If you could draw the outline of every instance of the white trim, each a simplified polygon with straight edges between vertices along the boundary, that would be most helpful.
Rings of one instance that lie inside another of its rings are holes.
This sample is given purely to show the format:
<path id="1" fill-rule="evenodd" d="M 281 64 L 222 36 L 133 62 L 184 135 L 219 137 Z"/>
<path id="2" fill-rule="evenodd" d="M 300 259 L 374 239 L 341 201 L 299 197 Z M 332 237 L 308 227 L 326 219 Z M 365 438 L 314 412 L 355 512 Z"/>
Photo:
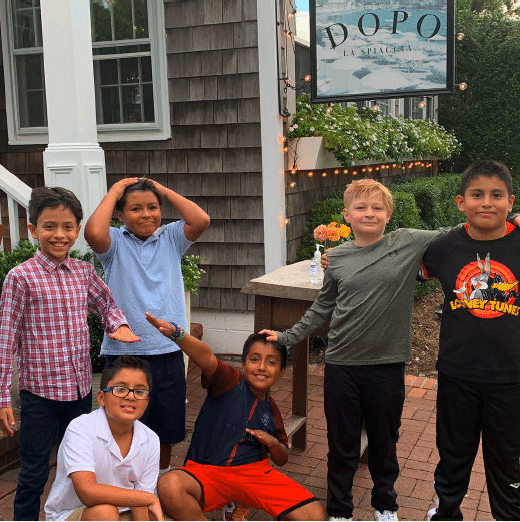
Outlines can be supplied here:
<path id="1" fill-rule="evenodd" d="M 97 138 L 99 142 L 154 141 L 166 140 L 171 137 L 170 113 L 168 89 L 166 46 L 164 23 L 164 5 L 163 0 L 148 0 L 148 17 L 153 77 L 154 107 L 155 123 L 108 125 L 97 125 Z M 14 41 L 12 15 L 10 7 L 12 0 L 0 0 L 0 17 L 6 101 L 6 112 L 8 135 L 8 144 L 13 145 L 40 145 L 49 143 L 48 131 L 46 127 L 21 128 L 18 113 L 18 95 L 16 91 L 16 85 L 14 59 L 12 51 L 12 45 Z M 56 33 L 56 39 L 61 36 Z M 45 9 L 45 2 L 41 8 Z"/>
<path id="2" fill-rule="evenodd" d="M 281 141 L 283 136 L 283 122 L 278 113 L 278 93 L 279 81 L 277 71 L 277 50 L 275 6 L 275 0 L 257 0 L 258 47 L 259 61 L 261 139 L 262 155 L 263 216 L 264 232 L 265 271 L 268 273 L 286 264 L 285 187 L 283 146 Z"/>

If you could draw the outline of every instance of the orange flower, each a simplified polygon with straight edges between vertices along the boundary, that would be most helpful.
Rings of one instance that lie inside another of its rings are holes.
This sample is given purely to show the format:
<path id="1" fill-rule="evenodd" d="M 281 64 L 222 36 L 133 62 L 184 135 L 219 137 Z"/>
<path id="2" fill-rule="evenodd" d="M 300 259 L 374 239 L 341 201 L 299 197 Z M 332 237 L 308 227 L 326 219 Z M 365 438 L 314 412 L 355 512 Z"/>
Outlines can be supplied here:
<path id="1" fill-rule="evenodd" d="M 341 236 L 340 234 L 340 230 L 339 228 L 334 226 L 332 228 L 329 224 L 328 231 L 328 239 L 331 241 L 339 241 Z"/>
<path id="2" fill-rule="evenodd" d="M 326 241 L 328 237 L 328 231 L 327 226 L 322 224 L 323 225 L 320 225 L 314 229 L 314 237 L 317 241 L 322 242 Z"/>
<path id="3" fill-rule="evenodd" d="M 346 225 L 343 224 L 339 226 L 341 238 L 342 237 L 347 239 L 351 232 L 351 228 Z"/>

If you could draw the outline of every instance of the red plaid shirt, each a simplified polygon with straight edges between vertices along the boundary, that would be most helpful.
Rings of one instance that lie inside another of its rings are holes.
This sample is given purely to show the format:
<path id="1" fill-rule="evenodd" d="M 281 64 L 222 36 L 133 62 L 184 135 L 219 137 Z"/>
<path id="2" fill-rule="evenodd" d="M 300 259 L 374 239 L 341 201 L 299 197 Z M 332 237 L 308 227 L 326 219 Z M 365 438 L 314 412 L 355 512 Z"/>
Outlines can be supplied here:
<path id="1" fill-rule="evenodd" d="M 96 274 L 91 264 L 68 257 L 60 264 L 37 250 L 33 258 L 12 269 L 8 274 L 3 284 L 0 306 L 0 407 L 9 407 L 11 403 L 10 394 L 12 375 L 13 356 L 18 351 L 18 370 L 19 388 L 52 400 L 67 401 L 78 399 L 78 390 L 82 398 L 90 391 L 92 384 L 92 373 L 90 357 L 90 345 L 87 312 L 91 312 L 104 323 L 106 330 L 111 334 L 127 321 L 123 312 L 117 308 L 109 288 Z"/>

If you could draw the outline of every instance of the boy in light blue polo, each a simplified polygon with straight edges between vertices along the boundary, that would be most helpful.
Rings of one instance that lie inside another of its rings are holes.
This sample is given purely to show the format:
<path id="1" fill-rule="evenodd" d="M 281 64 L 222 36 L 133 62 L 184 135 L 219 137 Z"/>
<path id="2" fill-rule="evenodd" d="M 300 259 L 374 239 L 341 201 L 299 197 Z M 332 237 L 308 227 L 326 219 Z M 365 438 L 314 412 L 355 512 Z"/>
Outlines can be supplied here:
<path id="1" fill-rule="evenodd" d="M 85 238 L 104 267 L 107 282 L 118 305 L 124 311 L 133 330 L 142 340 L 129 348 L 111 340 L 105 336 L 101 351 L 107 365 L 123 354 L 135 355 L 145 359 L 150 363 L 154 385 L 149 405 L 140 421 L 158 433 L 161 443 L 160 469 L 163 473 L 169 466 L 172 444 L 184 440 L 185 396 L 184 364 L 181 351 L 145 320 L 145 311 L 170 320 L 188 328 L 184 300 L 184 287 L 181 271 L 181 258 L 190 245 L 199 238 L 209 224 L 209 216 L 194 203 L 154 181 L 148 179 L 126 178 L 113 185 L 85 226 Z M 181 215 L 183 219 L 161 227 L 161 207 L 163 199 L 169 202 Z M 109 225 L 115 208 L 119 220 L 125 225 L 119 229 Z"/>

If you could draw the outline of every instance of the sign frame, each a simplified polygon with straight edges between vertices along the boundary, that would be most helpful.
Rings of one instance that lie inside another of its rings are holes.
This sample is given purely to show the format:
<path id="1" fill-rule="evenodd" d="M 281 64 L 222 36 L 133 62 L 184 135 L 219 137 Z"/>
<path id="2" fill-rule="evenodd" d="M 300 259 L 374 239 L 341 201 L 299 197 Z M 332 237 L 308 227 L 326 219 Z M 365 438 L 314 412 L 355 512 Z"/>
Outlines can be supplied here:
<path id="1" fill-rule="evenodd" d="M 317 15 L 323 7 L 317 8 L 315 0 L 309 0 L 310 22 L 310 45 L 312 73 L 311 88 L 311 103 L 325 103 L 383 99 L 413 97 L 421 97 L 446 94 L 453 94 L 455 89 L 455 59 L 454 55 L 455 43 L 455 0 L 440 0 L 446 8 L 446 36 L 442 54 L 438 53 L 437 55 L 445 56 L 446 67 L 445 72 L 445 81 L 437 88 L 405 88 L 382 90 L 377 90 L 368 86 L 361 92 L 354 92 L 334 93 L 329 95 L 318 93 L 318 78 L 323 78 L 323 75 L 317 76 L 320 72 L 318 60 L 316 28 L 317 24 Z M 406 7 L 394 7 L 398 4 L 410 4 L 405 0 L 376 0 L 378 5 L 377 9 L 367 8 L 365 14 L 371 15 L 372 20 L 377 28 L 373 36 L 379 29 L 376 12 L 381 10 L 381 4 L 387 4 L 394 13 L 412 12 L 414 8 Z M 399 71 L 396 72 L 396 67 L 377 65 L 377 73 L 398 75 Z M 360 0 L 344 0 L 346 12 L 348 12 L 347 5 Z M 341 0 L 335 0 L 333 4 L 341 4 Z M 422 60 L 422 65 L 427 65 L 428 61 Z M 403 18 L 404 14 L 392 15 Z M 400 33 L 390 33 L 389 42 L 391 43 L 391 35 Z M 396 31 L 395 17 L 393 30 Z M 365 59 L 368 67 L 370 61 Z M 326 2 L 329 0 L 317 0 L 322 2 Z M 429 39 L 423 37 L 424 41 Z M 399 46 L 403 43 L 401 39 Z M 397 22 L 401 23 L 398 17 Z M 331 49 L 335 48 L 331 44 Z"/>

